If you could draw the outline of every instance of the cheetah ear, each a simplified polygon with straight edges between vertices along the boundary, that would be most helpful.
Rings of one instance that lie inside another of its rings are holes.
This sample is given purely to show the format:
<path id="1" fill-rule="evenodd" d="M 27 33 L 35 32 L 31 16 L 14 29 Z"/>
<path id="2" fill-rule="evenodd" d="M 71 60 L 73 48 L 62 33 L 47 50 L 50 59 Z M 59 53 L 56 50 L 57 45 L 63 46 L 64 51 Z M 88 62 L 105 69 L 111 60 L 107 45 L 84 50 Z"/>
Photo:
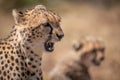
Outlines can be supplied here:
<path id="1" fill-rule="evenodd" d="M 73 48 L 76 50 L 74 51 L 78 51 L 82 49 L 83 45 L 81 44 L 77 45 L 73 45 Z"/>
<path id="2" fill-rule="evenodd" d="M 12 14 L 14 18 L 15 24 L 18 24 L 21 18 L 21 16 L 24 14 L 21 12 L 19 12 L 15 9 L 13 9 L 12 12 Z"/>
<path id="3" fill-rule="evenodd" d="M 76 51 L 79 51 L 83 46 L 83 44 L 82 43 L 77 41 L 78 42 L 74 42 L 72 47 L 74 47 L 72 48 Z"/>

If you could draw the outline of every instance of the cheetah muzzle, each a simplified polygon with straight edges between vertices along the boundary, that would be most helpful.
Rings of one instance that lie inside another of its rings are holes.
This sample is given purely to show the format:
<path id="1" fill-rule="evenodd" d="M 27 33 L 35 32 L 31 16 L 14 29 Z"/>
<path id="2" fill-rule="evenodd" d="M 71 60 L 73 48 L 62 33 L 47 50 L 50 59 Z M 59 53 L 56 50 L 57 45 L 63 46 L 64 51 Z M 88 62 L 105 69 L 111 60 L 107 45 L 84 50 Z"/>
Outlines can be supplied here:
<path id="1" fill-rule="evenodd" d="M 54 45 L 55 43 L 50 40 L 52 39 L 49 40 L 44 43 L 44 47 L 46 51 L 50 52 L 54 51 Z M 65 34 L 61 34 L 63 35 L 57 36 L 59 38 L 59 42 L 61 40 L 64 35 Z"/>

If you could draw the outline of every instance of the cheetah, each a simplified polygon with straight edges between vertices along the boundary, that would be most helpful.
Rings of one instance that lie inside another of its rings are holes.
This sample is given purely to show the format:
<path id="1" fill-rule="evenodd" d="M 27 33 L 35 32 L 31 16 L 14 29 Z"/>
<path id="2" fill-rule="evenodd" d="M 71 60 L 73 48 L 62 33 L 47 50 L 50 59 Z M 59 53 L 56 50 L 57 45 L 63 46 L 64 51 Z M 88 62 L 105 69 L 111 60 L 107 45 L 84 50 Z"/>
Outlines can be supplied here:
<path id="1" fill-rule="evenodd" d="M 102 40 L 97 38 L 91 37 L 86 37 L 84 38 L 80 41 L 73 44 L 73 47 L 74 51 L 73 51 L 68 54 L 57 64 L 53 70 L 52 69 L 49 75 L 49 80 L 91 80 L 91 79 L 90 75 L 88 71 L 89 69 L 92 65 L 95 66 L 99 66 L 104 59 L 105 58 L 104 54 L 105 46 Z"/>
<path id="2" fill-rule="evenodd" d="M 59 15 L 50 10 L 46 9 L 47 8 L 43 5 L 36 5 L 34 8 L 23 11 L 17 11 L 15 8 L 12 12 L 14 19 L 15 22 L 12 30 L 9 35 L 1 40 L 0 41 L 0 80 L 43 80 L 41 66 L 42 56 L 43 52 L 47 51 L 48 52 L 52 52 L 54 49 L 54 44 L 57 42 L 61 41 L 62 37 L 63 39 L 64 34 L 60 26 L 60 23 L 61 19 Z"/>

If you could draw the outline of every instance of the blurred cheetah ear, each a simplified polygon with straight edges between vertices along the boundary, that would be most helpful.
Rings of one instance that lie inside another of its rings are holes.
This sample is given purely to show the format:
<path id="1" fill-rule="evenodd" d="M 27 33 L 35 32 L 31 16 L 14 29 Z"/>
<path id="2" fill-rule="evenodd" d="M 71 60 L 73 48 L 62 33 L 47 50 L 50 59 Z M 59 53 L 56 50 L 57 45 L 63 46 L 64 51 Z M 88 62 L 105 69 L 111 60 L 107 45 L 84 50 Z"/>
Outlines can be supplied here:
<path id="1" fill-rule="evenodd" d="M 76 51 L 78 51 L 82 49 L 84 47 L 82 46 L 84 45 L 80 44 L 77 46 L 74 45 L 75 52 Z"/>
<path id="2" fill-rule="evenodd" d="M 23 13 L 21 12 L 19 12 L 15 9 L 13 9 L 12 12 L 12 14 L 14 18 L 15 24 L 18 24 L 21 19 L 21 16 L 23 16 Z"/>
<path id="3" fill-rule="evenodd" d="M 75 42 L 74 44 L 73 42 L 73 48 L 75 51 L 79 51 L 83 46 L 83 44 L 79 42 Z"/>

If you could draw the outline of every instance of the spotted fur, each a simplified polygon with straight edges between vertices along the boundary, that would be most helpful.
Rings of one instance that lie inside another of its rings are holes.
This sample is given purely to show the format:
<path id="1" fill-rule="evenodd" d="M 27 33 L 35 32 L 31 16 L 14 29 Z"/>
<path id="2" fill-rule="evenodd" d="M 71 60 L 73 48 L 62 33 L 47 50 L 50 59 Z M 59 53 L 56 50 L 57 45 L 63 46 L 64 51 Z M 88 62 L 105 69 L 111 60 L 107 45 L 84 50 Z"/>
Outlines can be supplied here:
<path id="1" fill-rule="evenodd" d="M 105 47 L 103 41 L 99 39 L 93 37 L 91 38 L 85 37 L 87 38 L 82 39 L 80 42 L 74 43 L 73 47 L 74 51 L 73 51 L 63 58 L 54 68 L 50 73 L 49 78 L 49 80 L 91 80 L 91 78 L 88 69 L 89 71 L 89 68 L 93 65 L 95 66 L 96 65 L 98 66 L 104 59 L 104 51 Z"/>
<path id="2" fill-rule="evenodd" d="M 60 41 L 64 35 L 60 26 L 60 17 L 55 13 L 47 9 L 46 8 L 45 6 L 41 5 L 37 5 L 32 9 L 21 12 L 17 12 L 17 10 L 13 10 L 13 15 L 15 22 L 15 24 L 9 36 L 4 39 L 3 38 L 0 42 L 0 80 L 43 80 L 42 77 L 41 63 L 42 57 L 42 53 L 45 51 L 52 52 L 54 49 L 54 43 Z"/>

